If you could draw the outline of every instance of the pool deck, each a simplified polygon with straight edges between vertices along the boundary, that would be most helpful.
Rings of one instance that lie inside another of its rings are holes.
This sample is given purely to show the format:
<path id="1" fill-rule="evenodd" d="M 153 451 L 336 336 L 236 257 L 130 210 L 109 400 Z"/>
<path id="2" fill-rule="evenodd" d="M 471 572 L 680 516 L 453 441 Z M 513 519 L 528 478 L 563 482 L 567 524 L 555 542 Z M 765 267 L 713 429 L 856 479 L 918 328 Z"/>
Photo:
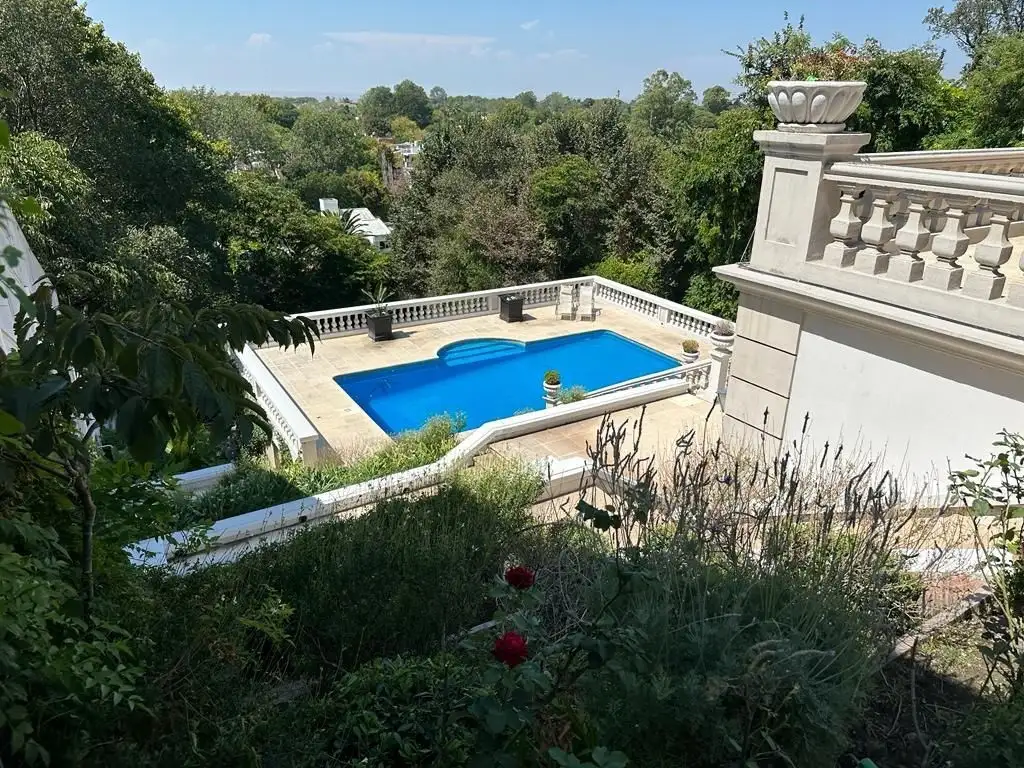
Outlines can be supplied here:
<path id="1" fill-rule="evenodd" d="M 412 362 L 434 357 L 440 347 L 456 341 L 477 338 L 501 338 L 530 341 L 604 328 L 678 358 L 685 335 L 677 329 L 669 328 L 617 307 L 604 307 L 598 302 L 599 314 L 595 321 L 557 320 L 552 306 L 526 310 L 523 323 L 505 323 L 495 314 L 397 329 L 392 341 L 374 343 L 364 334 L 323 340 L 317 344 L 314 355 L 306 349 L 265 348 L 258 355 L 319 431 L 334 452 L 344 457 L 360 453 L 389 438 L 333 380 L 336 375 Z M 649 404 L 644 422 L 644 446 L 659 448 L 693 427 L 702 429 L 711 405 L 690 394 Z M 491 449 L 506 455 L 567 457 L 584 455 L 587 441 L 593 442 L 600 419 L 593 419 L 496 444 Z M 717 435 L 720 418 L 717 407 L 707 426 Z M 641 409 L 630 409 L 615 419 L 636 418 Z M 701 359 L 706 359 L 711 346 L 702 338 Z"/>

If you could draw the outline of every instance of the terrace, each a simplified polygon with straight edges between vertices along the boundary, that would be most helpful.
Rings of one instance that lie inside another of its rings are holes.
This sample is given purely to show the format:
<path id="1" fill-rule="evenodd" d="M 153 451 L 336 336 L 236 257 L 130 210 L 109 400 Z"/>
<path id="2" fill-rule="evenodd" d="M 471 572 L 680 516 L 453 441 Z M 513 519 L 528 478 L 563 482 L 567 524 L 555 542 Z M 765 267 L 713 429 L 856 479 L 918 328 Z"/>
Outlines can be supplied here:
<path id="1" fill-rule="evenodd" d="M 650 402 L 652 410 L 647 438 L 653 450 L 691 428 L 717 436 L 720 421 L 719 410 L 710 408 L 719 386 L 708 387 L 712 378 L 711 333 L 717 318 L 601 278 L 585 278 L 401 302 L 390 305 L 395 327 L 393 340 L 375 343 L 366 334 L 366 318 L 370 305 L 304 314 L 319 326 L 322 340 L 312 355 L 308 350 L 285 350 L 272 346 L 247 350 L 240 356 L 246 373 L 292 456 L 313 464 L 324 452 L 346 453 L 355 448 L 363 449 L 389 439 L 386 432 L 334 379 L 339 375 L 384 368 L 435 358 L 441 348 L 457 340 L 504 339 L 519 342 L 539 341 L 594 330 L 609 330 L 667 356 L 680 358 L 682 341 L 690 337 L 701 343 L 701 359 L 634 382 L 621 382 L 619 392 L 596 393 L 603 399 L 587 398 L 591 407 L 581 410 L 558 406 L 559 413 L 534 413 L 532 423 L 511 439 L 501 440 L 496 450 L 535 458 L 543 456 L 560 459 L 583 455 L 587 439 L 594 437 L 594 421 L 610 411 L 628 417 Z M 597 313 L 593 321 L 557 318 L 555 308 L 561 286 L 593 286 Z M 499 296 L 514 292 L 525 297 L 523 322 L 503 322 L 498 315 Z M 542 381 L 529 382 L 540 398 Z"/>

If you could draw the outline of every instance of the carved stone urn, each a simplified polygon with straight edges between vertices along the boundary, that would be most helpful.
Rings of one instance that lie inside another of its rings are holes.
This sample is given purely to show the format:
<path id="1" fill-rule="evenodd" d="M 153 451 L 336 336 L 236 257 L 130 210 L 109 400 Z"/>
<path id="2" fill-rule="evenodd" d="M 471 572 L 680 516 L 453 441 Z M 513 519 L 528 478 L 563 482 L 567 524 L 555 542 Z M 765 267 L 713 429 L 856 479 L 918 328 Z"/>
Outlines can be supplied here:
<path id="1" fill-rule="evenodd" d="M 778 130 L 784 132 L 837 133 L 845 130 L 845 122 L 856 109 L 862 100 L 867 83 L 856 81 L 812 81 L 772 81 L 768 83 L 768 103 L 779 121 Z"/>

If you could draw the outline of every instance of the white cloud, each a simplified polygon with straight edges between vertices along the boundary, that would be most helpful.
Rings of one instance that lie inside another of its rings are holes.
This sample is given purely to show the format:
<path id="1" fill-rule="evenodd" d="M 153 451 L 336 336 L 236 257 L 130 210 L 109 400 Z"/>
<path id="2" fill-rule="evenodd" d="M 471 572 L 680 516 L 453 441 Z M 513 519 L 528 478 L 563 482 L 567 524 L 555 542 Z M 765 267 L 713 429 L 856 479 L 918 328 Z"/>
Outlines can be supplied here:
<path id="1" fill-rule="evenodd" d="M 569 48 L 565 49 L 561 49 L 551 52 L 543 52 L 536 54 L 536 58 L 543 60 L 556 59 L 566 60 L 575 59 L 580 59 L 587 58 L 585 54 L 574 48 Z"/>
<path id="2" fill-rule="evenodd" d="M 531 30 L 539 24 L 539 19 L 534 19 L 520 24 L 521 29 L 528 31 Z"/>
<path id="3" fill-rule="evenodd" d="M 407 50 L 453 52 L 466 52 L 476 55 L 482 55 L 489 51 L 489 46 L 496 38 L 483 36 L 371 31 L 325 33 L 327 37 L 338 42 L 370 48 L 399 48 Z"/>
<path id="4" fill-rule="evenodd" d="M 247 41 L 247 45 L 253 47 L 259 47 L 270 43 L 273 37 L 268 33 L 253 32 L 249 37 Z"/>

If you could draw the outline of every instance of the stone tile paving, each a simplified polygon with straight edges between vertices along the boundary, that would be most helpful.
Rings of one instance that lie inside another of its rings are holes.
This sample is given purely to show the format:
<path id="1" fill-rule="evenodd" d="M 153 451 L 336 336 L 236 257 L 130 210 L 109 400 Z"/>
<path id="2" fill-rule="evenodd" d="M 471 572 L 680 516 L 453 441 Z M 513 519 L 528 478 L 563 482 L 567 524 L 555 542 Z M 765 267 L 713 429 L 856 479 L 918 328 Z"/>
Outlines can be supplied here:
<path id="1" fill-rule="evenodd" d="M 312 356 L 307 349 L 289 350 L 271 348 L 259 350 L 260 357 L 335 451 L 343 455 L 363 450 L 389 438 L 332 379 L 337 375 L 416 361 L 433 357 L 439 348 L 453 341 L 476 338 L 505 338 L 523 341 L 536 340 L 594 329 L 609 329 L 678 358 L 681 342 L 688 336 L 678 329 L 663 327 L 656 322 L 617 307 L 602 307 L 599 302 L 599 314 L 594 322 L 559 320 L 554 316 L 554 306 L 527 309 L 523 323 L 504 323 L 496 314 L 397 329 L 393 341 L 374 343 L 364 334 L 321 341 Z M 683 396 L 650 406 L 647 424 L 664 423 L 664 433 L 686 431 L 679 419 L 701 421 L 708 406 L 694 396 Z M 539 443 L 554 451 L 543 455 L 582 455 L 586 436 L 593 440 L 597 422 L 590 426 L 571 425 L 529 437 L 541 437 L 553 433 Z M 524 437 L 524 454 L 536 450 L 537 444 Z M 702 359 L 707 357 L 711 345 L 702 338 Z"/>

